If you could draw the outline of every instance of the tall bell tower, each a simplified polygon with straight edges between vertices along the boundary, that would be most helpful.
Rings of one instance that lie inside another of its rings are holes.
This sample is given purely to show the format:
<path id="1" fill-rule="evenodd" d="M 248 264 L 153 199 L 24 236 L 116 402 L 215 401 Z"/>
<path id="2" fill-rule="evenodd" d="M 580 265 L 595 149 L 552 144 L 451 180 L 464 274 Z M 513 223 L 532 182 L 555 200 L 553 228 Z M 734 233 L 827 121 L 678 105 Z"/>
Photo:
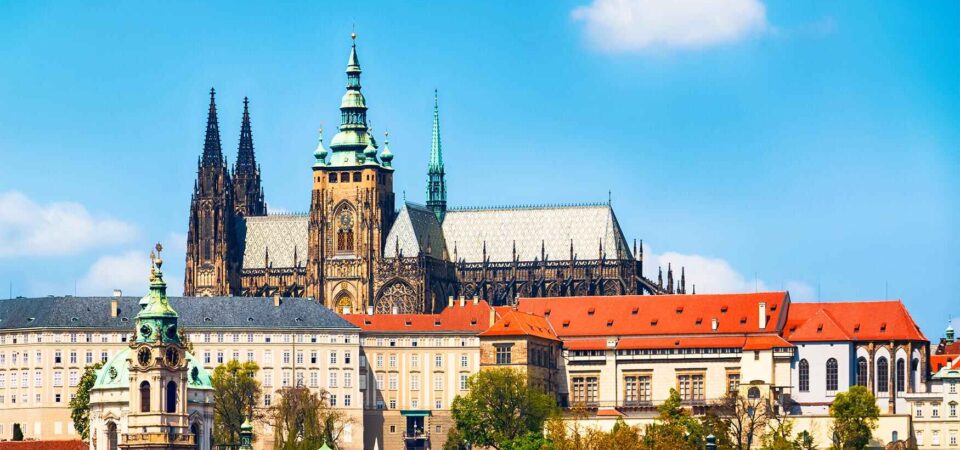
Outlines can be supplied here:
<path id="1" fill-rule="evenodd" d="M 330 153 L 324 146 L 321 130 L 313 167 L 313 185 L 309 223 L 309 241 L 307 271 L 307 295 L 340 312 L 362 311 L 373 302 L 373 277 L 376 261 L 381 258 L 386 234 L 394 219 L 394 204 L 392 155 L 385 140 L 384 149 L 378 153 L 378 146 L 367 123 L 367 108 L 360 81 L 361 70 L 356 50 L 356 35 L 352 34 L 353 42 L 346 70 L 347 79 L 346 90 L 341 102 L 341 124 L 330 144 Z"/>
<path id="2" fill-rule="evenodd" d="M 194 448 L 194 437 L 190 431 L 187 408 L 188 364 L 186 352 L 178 328 L 178 315 L 168 302 L 166 288 L 161 269 L 163 262 L 159 255 L 162 247 L 157 243 L 156 254 L 151 253 L 152 264 L 149 293 L 139 302 L 140 310 L 135 317 L 136 324 L 135 337 L 131 343 L 128 361 L 130 403 L 127 431 L 119 448 L 133 450 L 185 450 Z"/>

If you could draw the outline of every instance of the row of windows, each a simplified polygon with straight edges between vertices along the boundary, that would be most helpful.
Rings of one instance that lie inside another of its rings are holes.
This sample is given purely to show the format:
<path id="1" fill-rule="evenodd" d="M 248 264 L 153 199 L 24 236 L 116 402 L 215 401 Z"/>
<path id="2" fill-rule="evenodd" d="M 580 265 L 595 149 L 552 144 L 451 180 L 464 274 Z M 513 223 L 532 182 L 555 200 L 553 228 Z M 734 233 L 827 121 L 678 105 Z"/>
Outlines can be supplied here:
<path id="1" fill-rule="evenodd" d="M 948 413 L 950 418 L 957 418 L 957 402 L 950 402 L 948 405 Z M 931 403 L 931 418 L 940 418 L 940 403 Z M 923 403 L 917 403 L 914 407 L 915 413 L 916 418 L 922 418 L 924 413 Z"/>
<path id="2" fill-rule="evenodd" d="M 628 374 L 623 376 L 623 399 L 626 405 L 652 402 L 652 376 L 648 374 Z M 591 375 L 571 377 L 571 400 L 574 405 L 596 406 L 598 401 L 599 376 Z M 677 375 L 676 382 L 676 389 L 683 401 L 694 402 L 701 402 L 706 400 L 705 373 L 686 373 Z M 727 392 L 736 392 L 740 383 L 740 373 L 730 372 L 727 375 Z M 760 390 L 752 387 L 749 394 L 752 398 L 759 397 Z"/>
<path id="3" fill-rule="evenodd" d="M 353 372 L 347 371 L 342 371 L 335 370 L 327 372 L 327 380 L 326 387 L 331 388 L 341 387 L 339 381 L 343 379 L 342 388 L 353 388 Z M 310 370 L 306 376 L 303 371 L 296 372 L 296 386 L 316 388 L 319 387 L 320 373 L 316 370 Z M 285 370 L 281 372 L 281 387 L 293 387 L 293 370 Z M 262 376 L 263 380 L 263 387 L 270 388 L 274 386 L 274 373 L 271 371 L 264 371 Z"/>
<path id="4" fill-rule="evenodd" d="M 376 402 L 376 408 L 380 410 L 386 409 L 387 403 L 386 405 L 382 399 L 378 399 Z M 411 399 L 410 405 L 412 409 L 420 409 L 419 399 Z M 443 401 L 439 399 L 434 401 L 434 409 L 438 410 L 443 409 Z M 397 409 L 397 399 L 391 399 L 388 401 L 389 409 Z M 395 433 L 395 426 L 391 425 L 390 431 Z M 438 424 L 437 428 L 439 431 L 440 427 Z"/>
<path id="5" fill-rule="evenodd" d="M 931 430 L 931 437 L 930 446 L 941 446 L 941 430 Z M 957 430 L 949 430 L 948 445 L 954 448 L 958 445 L 958 434 Z M 917 446 L 923 446 L 925 441 L 925 434 L 922 430 L 916 432 L 915 437 Z"/>
<path id="6" fill-rule="evenodd" d="M 329 183 L 340 183 L 355 182 L 359 182 L 362 180 L 362 176 L 360 172 L 332 172 L 327 175 Z M 378 184 L 384 184 L 386 177 L 378 173 L 373 175 L 375 178 Z M 371 179 L 371 175 L 367 175 L 367 181 Z M 319 176 L 317 181 L 320 181 Z"/>
<path id="7" fill-rule="evenodd" d="M 393 347 L 401 346 L 420 347 L 431 344 L 435 347 L 454 346 L 465 347 L 468 345 L 479 345 L 478 338 L 443 338 L 439 337 L 430 339 L 420 337 L 414 338 L 388 338 L 379 337 L 375 338 L 366 338 L 366 346 L 376 345 L 378 347 L 388 346 Z M 437 321 L 436 326 L 441 326 L 440 321 Z"/>
<path id="8" fill-rule="evenodd" d="M 223 351 L 219 351 L 215 353 L 215 360 L 214 353 L 210 351 L 205 351 L 203 355 L 203 361 L 205 365 L 213 364 L 214 359 L 217 364 L 223 364 L 227 357 L 236 361 L 241 361 L 241 352 L 235 349 L 229 356 Z M 308 357 L 306 352 L 297 352 L 295 356 L 296 360 L 296 364 L 305 364 L 305 361 L 315 365 L 319 364 L 320 359 L 320 355 L 318 351 L 310 351 Z M 273 350 L 264 350 L 262 363 L 265 367 L 274 364 Z M 334 350 L 328 351 L 328 360 L 330 365 L 334 365 L 338 364 L 340 352 Z M 285 365 L 291 364 L 292 352 L 288 351 L 281 352 L 281 363 Z M 343 364 L 348 365 L 352 364 L 352 351 L 346 350 L 342 353 Z M 256 361 L 254 350 L 246 350 L 246 361 Z"/>
<path id="9" fill-rule="evenodd" d="M 877 384 L 876 388 L 877 392 L 887 392 L 889 388 L 889 364 L 887 358 L 882 356 L 877 359 L 876 368 Z M 834 358 L 829 358 L 825 364 L 825 382 L 827 391 L 838 391 L 838 361 Z M 799 382 L 798 388 L 800 392 L 810 392 L 810 371 L 809 362 L 805 359 L 801 359 L 798 366 Z M 905 360 L 901 358 L 897 360 L 894 386 L 897 392 L 904 392 L 906 385 L 906 373 Z M 866 358 L 861 356 L 857 359 L 856 374 L 856 384 L 867 387 L 868 367 Z M 919 362 L 915 359 L 912 364 L 914 372 Z"/>
<path id="10" fill-rule="evenodd" d="M 251 343 L 257 342 L 268 343 L 278 342 L 289 343 L 295 342 L 298 343 L 315 343 L 346 344 L 358 342 L 355 336 L 345 335 L 290 334 L 275 334 L 233 333 L 225 333 L 221 332 L 215 333 L 208 332 L 204 333 L 196 333 L 191 335 L 191 339 L 195 342 L 212 343 L 238 343 L 242 342 Z"/>
<path id="11" fill-rule="evenodd" d="M 53 352 L 53 364 L 93 364 L 98 356 L 100 361 L 105 363 L 109 356 L 109 351 L 98 351 L 88 350 L 83 353 L 83 357 L 81 362 L 80 353 L 74 349 L 65 354 L 62 350 L 57 350 Z M 44 364 L 44 352 L 38 350 L 33 353 L 33 359 L 29 352 L 12 352 L 9 359 L 10 367 L 29 367 L 32 363 L 38 366 Z M 6 352 L 0 352 L 0 368 L 6 366 L 8 361 Z"/>
<path id="12" fill-rule="evenodd" d="M 11 371 L 9 374 L 10 388 L 27 388 L 30 384 L 30 371 Z M 52 373 L 52 385 L 55 387 L 63 387 L 63 378 L 64 372 L 59 370 L 54 370 Z M 44 371 L 38 370 L 33 372 L 33 387 L 42 387 L 43 383 L 43 375 Z M 68 376 L 69 386 L 73 387 L 77 386 L 80 374 L 79 371 L 69 371 Z M 7 388 L 7 372 L 0 372 L 0 388 Z"/>
<path id="13" fill-rule="evenodd" d="M 410 365 L 410 369 L 420 369 L 420 354 L 413 354 L 409 356 Z M 393 369 L 398 368 L 398 361 L 397 354 L 389 354 L 387 358 L 388 368 Z M 435 354 L 433 358 L 433 366 L 436 368 L 442 368 L 444 365 L 444 354 Z M 375 368 L 380 369 L 384 367 L 384 354 L 380 353 L 375 353 L 374 358 Z M 469 355 L 465 353 L 460 355 L 460 367 L 465 368 L 469 366 Z M 365 360 L 361 357 L 361 367 L 365 366 Z M 429 354 L 427 358 L 429 361 Z"/>
<path id="14" fill-rule="evenodd" d="M 414 391 L 421 391 L 420 374 L 416 373 L 411 373 L 408 378 L 409 390 Z M 391 391 L 395 391 L 399 389 L 399 378 L 397 373 L 389 373 L 387 380 L 387 389 Z M 433 389 L 436 391 L 442 391 L 444 388 L 444 373 L 435 373 L 433 379 Z M 468 389 L 469 374 L 459 374 L 459 390 L 464 391 Z M 380 390 L 384 390 L 384 373 L 378 373 L 375 375 L 376 385 L 376 389 Z"/>
<path id="15" fill-rule="evenodd" d="M 61 393 L 55 393 L 53 397 L 54 403 L 63 403 L 65 399 Z M 29 396 L 28 394 L 20 394 L 20 404 L 27 405 Z M 18 396 L 14 394 L 9 396 L 10 404 L 14 405 L 18 404 Z M 40 393 L 36 393 L 34 396 L 34 402 L 38 405 L 42 403 L 42 397 Z M 0 405 L 5 405 L 7 401 L 7 396 L 0 393 Z M 75 392 L 74 393 L 69 394 L 69 400 L 73 400 L 76 396 Z"/>
<path id="16" fill-rule="evenodd" d="M 61 343 L 65 342 L 74 343 L 93 343 L 97 342 L 102 343 L 127 342 L 129 336 L 124 333 L 114 333 L 110 334 L 104 333 L 35 333 L 26 335 L 20 334 L 15 335 L 11 334 L 0 334 L 0 345 L 10 344 L 27 343 L 32 339 L 32 343 L 43 343 L 46 338 L 47 342 Z"/>

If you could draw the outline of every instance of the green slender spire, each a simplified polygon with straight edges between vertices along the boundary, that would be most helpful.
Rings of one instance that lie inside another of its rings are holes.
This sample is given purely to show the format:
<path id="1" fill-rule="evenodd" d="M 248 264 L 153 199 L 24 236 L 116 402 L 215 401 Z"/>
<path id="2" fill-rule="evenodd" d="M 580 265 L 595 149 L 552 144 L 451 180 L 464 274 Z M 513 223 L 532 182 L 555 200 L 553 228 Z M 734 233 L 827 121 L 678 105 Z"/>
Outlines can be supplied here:
<path id="1" fill-rule="evenodd" d="M 446 190 L 445 183 L 439 120 L 438 99 L 437 91 L 435 90 L 431 153 L 428 168 L 427 200 L 426 205 L 436 216 L 438 221 L 442 223 L 444 219 L 446 211 Z"/>
<path id="2" fill-rule="evenodd" d="M 376 141 L 370 133 L 367 121 L 367 106 L 361 90 L 360 76 L 362 72 L 357 53 L 355 32 L 352 36 L 352 45 L 346 70 L 347 80 L 345 93 L 341 101 L 341 122 L 338 132 L 331 141 L 330 148 L 332 152 L 330 166 L 347 166 L 361 164 L 368 159 L 365 155 L 368 147 L 377 148 Z"/>
<path id="3" fill-rule="evenodd" d="M 155 249 L 157 253 L 151 252 L 150 291 L 139 302 L 140 310 L 135 317 L 137 328 L 136 342 L 172 342 L 179 343 L 180 339 L 177 327 L 178 315 L 169 303 L 166 292 L 166 284 L 163 278 L 162 268 L 163 261 L 158 254 L 162 251 L 162 246 L 158 243 Z"/>

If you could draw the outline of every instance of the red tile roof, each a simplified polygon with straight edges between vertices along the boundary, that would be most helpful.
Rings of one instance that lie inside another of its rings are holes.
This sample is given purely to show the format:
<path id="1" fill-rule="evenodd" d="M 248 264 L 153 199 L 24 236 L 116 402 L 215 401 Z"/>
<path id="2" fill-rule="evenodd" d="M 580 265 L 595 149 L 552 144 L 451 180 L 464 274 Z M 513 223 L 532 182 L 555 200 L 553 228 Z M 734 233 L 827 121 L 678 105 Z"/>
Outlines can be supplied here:
<path id="1" fill-rule="evenodd" d="M 783 347 L 787 348 L 795 346 L 776 335 L 746 336 L 721 336 L 688 336 L 666 337 L 638 337 L 622 338 L 617 342 L 616 349 L 620 350 L 629 349 L 656 349 L 689 348 L 713 349 L 722 348 L 732 348 L 746 350 L 766 350 Z M 606 339 L 571 339 L 564 341 L 564 348 L 571 350 L 604 350 L 608 348 Z"/>
<path id="2" fill-rule="evenodd" d="M 767 293 L 696 295 L 634 296 L 600 296 L 548 298 L 523 298 L 518 301 L 518 310 L 546 317 L 553 326 L 554 331 L 562 338 L 578 336 L 656 336 L 686 334 L 727 334 L 776 333 L 783 313 L 789 303 L 787 292 L 769 292 Z M 759 329 L 759 306 L 761 302 L 766 303 L 766 327 Z M 713 319 L 717 319 L 719 328 L 715 331 L 711 330 Z"/>
<path id="3" fill-rule="evenodd" d="M 923 341 L 927 340 L 900 300 L 883 301 L 810 303 L 794 303 L 790 305 L 787 322 L 782 333 L 786 339 L 793 342 L 843 340 L 904 340 Z"/>
<path id="4" fill-rule="evenodd" d="M 559 341 L 559 339 L 553 330 L 551 324 L 543 317 L 524 312 L 516 311 L 511 309 L 505 311 L 494 325 L 480 335 L 481 337 L 500 336 L 533 336 L 545 339 Z"/>
<path id="5" fill-rule="evenodd" d="M 960 354 L 955 354 L 951 355 L 930 355 L 930 362 L 931 372 L 935 373 L 939 372 L 942 368 L 950 366 L 951 362 L 955 360 L 957 361 L 958 365 L 960 365 Z"/>
<path id="6" fill-rule="evenodd" d="M 0 442 L 0 450 L 87 450 L 88 446 L 85 442 L 78 440 L 44 440 L 40 441 L 34 441 Z"/>
<path id="7" fill-rule="evenodd" d="M 950 344 L 944 344 L 943 354 L 960 354 L 960 341 L 956 341 Z"/>
<path id="8" fill-rule="evenodd" d="M 475 305 L 472 300 L 467 300 L 463 307 L 456 303 L 452 306 L 448 306 L 438 314 L 357 314 L 341 315 L 345 319 L 359 327 L 365 332 L 467 332 L 480 333 L 487 330 L 490 326 L 490 317 L 492 309 L 486 301 L 481 300 Z"/>

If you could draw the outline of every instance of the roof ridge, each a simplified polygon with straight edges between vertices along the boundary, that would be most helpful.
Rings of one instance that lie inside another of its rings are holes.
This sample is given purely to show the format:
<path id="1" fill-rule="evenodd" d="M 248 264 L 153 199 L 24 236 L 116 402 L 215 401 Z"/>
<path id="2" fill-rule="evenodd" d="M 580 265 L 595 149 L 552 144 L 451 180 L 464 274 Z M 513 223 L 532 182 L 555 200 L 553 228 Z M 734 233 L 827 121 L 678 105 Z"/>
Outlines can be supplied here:
<path id="1" fill-rule="evenodd" d="M 597 207 L 610 207 L 610 205 L 604 202 L 574 202 L 570 203 L 554 203 L 532 204 L 499 205 L 491 206 L 460 206 L 448 207 L 448 211 L 477 211 L 500 210 L 518 210 L 541 209 L 557 209 L 574 208 Z"/>

